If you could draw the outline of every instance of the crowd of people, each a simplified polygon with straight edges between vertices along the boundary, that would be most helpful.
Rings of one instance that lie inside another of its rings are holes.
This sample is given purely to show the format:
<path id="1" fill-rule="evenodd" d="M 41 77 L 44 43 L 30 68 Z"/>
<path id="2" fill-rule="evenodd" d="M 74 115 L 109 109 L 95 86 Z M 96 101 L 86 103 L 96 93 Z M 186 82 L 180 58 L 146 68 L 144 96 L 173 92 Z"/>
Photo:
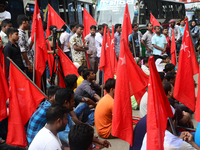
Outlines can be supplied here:
<path id="1" fill-rule="evenodd" d="M 115 91 L 116 79 L 108 79 L 102 86 L 102 77 L 103 73 L 98 68 L 99 63 L 101 56 L 102 45 L 104 33 L 104 28 L 108 28 L 107 24 L 97 25 L 99 26 L 91 25 L 89 34 L 85 36 L 83 41 L 82 35 L 84 26 L 75 22 L 70 25 L 70 33 L 67 32 L 67 26 L 63 25 L 64 32 L 59 35 L 56 40 L 57 44 L 66 55 L 77 67 L 78 77 L 73 74 L 65 76 L 64 80 L 66 88 L 62 88 L 51 84 L 48 62 L 46 66 L 47 90 L 47 99 L 41 102 L 41 103 L 31 117 L 25 127 L 28 144 L 28 147 L 24 148 L 9 145 L 5 143 L 7 132 L 7 118 L 0 122 L 0 149 L 22 149 L 39 150 L 56 149 L 85 150 L 107 148 L 112 145 L 105 139 L 117 138 L 112 135 L 112 119 Z M 185 25 L 184 20 L 180 20 L 180 26 L 176 25 L 176 20 L 170 20 L 170 28 L 157 26 L 153 27 L 153 23 L 147 23 L 147 32 L 143 35 L 139 30 L 139 26 L 136 22 L 132 24 L 132 34 L 128 35 L 129 47 L 131 52 L 138 66 L 143 70 L 146 75 L 150 75 L 148 60 L 149 56 L 154 56 L 156 67 L 162 81 L 164 90 L 172 108 L 174 116 L 172 120 L 175 127 L 180 126 L 186 128 L 194 129 L 193 123 L 191 117 L 193 112 L 183 104 L 174 99 L 173 94 L 177 67 L 170 63 L 171 53 L 171 41 L 174 30 L 176 43 L 177 59 L 180 51 Z M 3 12 L 9 17 L 5 18 L 0 17 L 1 25 L 0 40 L 0 47 L 3 47 L 3 53 L 5 58 L 8 82 L 9 80 L 9 70 L 10 62 L 7 57 L 11 58 L 16 65 L 23 71 L 24 71 L 31 80 L 33 79 L 33 60 L 34 56 L 33 49 L 33 42 L 24 31 L 29 30 L 29 19 L 24 15 L 17 16 L 18 29 L 12 27 L 11 18 L 0 3 L 0 12 Z M 179 137 L 172 134 L 172 129 L 168 121 L 164 142 L 164 149 L 200 149 L 200 143 L 198 139 L 198 133 L 185 131 L 183 132 L 177 131 Z M 136 125 L 132 134 L 134 135 L 133 144 L 130 148 L 132 150 L 146 149 L 146 118 L 147 110 L 148 88 L 141 100 L 140 104 L 135 109 L 139 109 L 141 119 Z M 122 24 L 115 24 L 115 36 L 115 51 L 117 60 L 119 60 Z M 191 28 L 191 34 L 194 44 L 195 50 L 198 50 L 199 29 L 195 21 L 192 21 Z M 54 49 L 53 29 L 58 27 L 51 25 L 49 28 L 51 35 L 45 38 L 48 40 L 50 48 L 47 43 L 47 49 Z M 146 48 L 146 56 L 142 56 L 142 51 L 141 44 Z M 94 125 L 97 133 L 103 140 L 94 135 L 94 129 Z M 102 98 L 101 92 L 102 88 L 107 92 Z M 44 33 L 40 33 L 45 35 L 46 25 L 47 24 L 43 23 Z M 87 52 L 90 69 L 88 67 L 87 58 L 85 54 Z M 95 76 L 99 72 L 99 79 Z M 55 52 L 48 52 L 49 55 Z M 136 103 L 135 98 L 132 103 Z"/>

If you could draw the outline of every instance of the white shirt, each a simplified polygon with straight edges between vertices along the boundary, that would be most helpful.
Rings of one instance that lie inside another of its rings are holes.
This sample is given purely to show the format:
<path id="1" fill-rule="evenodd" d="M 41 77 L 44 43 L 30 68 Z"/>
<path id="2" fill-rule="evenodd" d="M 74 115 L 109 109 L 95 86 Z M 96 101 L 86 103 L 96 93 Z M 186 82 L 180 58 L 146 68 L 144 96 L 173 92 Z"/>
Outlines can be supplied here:
<path id="1" fill-rule="evenodd" d="M 175 136 L 167 130 L 165 131 L 164 144 L 164 150 L 195 150 L 195 148 L 193 147 L 188 143 L 184 141 L 176 136 Z M 147 138 L 147 134 L 145 134 L 142 145 L 141 150 L 146 150 Z"/>
<path id="2" fill-rule="evenodd" d="M 101 49 L 103 38 L 102 34 L 98 33 L 96 33 L 95 39 L 97 50 L 97 57 L 100 58 L 101 54 Z"/>
<path id="3" fill-rule="evenodd" d="M 10 12 L 7 11 L 3 11 L 5 12 L 0 13 L 0 24 L 1 26 L 1 22 L 6 19 L 11 19 L 11 15 Z"/>
<path id="4" fill-rule="evenodd" d="M 67 33 L 66 31 L 62 33 L 60 37 L 60 43 L 63 44 L 63 52 L 69 52 L 70 50 L 68 48 L 68 43 L 69 33 Z"/>
<path id="5" fill-rule="evenodd" d="M 142 98 L 140 104 L 140 117 L 143 118 L 147 113 L 147 102 L 148 96 L 148 92 L 145 92 L 145 93 Z"/>
<path id="6" fill-rule="evenodd" d="M 158 58 L 155 62 L 156 67 L 158 72 L 163 72 L 163 71 L 165 67 L 165 63 L 161 63 L 163 60 L 160 58 Z"/>
<path id="7" fill-rule="evenodd" d="M 36 135 L 33 140 L 31 144 L 30 145 L 28 150 L 61 150 L 61 147 L 62 145 L 58 135 L 58 133 L 56 137 L 50 130 L 49 130 L 45 127 L 43 127 Z"/>
<path id="8" fill-rule="evenodd" d="M 149 76 L 149 68 L 147 66 L 143 65 L 142 64 L 141 68 L 144 72 L 145 74 Z"/>

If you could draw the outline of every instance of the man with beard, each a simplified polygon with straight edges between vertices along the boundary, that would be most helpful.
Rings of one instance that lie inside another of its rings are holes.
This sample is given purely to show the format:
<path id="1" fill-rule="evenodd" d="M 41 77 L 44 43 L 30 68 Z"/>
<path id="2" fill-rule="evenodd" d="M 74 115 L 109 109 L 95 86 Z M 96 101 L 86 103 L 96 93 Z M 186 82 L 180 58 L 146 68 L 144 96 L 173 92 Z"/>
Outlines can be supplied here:
<path id="1" fill-rule="evenodd" d="M 173 29 L 174 30 L 176 45 L 176 49 L 179 53 L 180 49 L 181 43 L 180 44 L 181 38 L 182 36 L 181 31 L 178 25 L 175 25 L 176 21 L 172 19 L 170 22 L 171 26 L 169 29 L 169 36 L 172 40 L 173 33 Z"/>
<path id="2" fill-rule="evenodd" d="M 34 150 L 36 149 L 41 150 L 45 150 L 54 149 L 59 150 L 63 149 L 61 142 L 58 135 L 58 132 L 65 130 L 65 128 L 68 122 L 67 117 L 68 113 L 68 109 L 66 107 L 62 106 L 52 106 L 47 110 L 46 117 L 47 122 L 46 126 L 41 129 L 35 137 L 32 142 L 29 148 L 29 150 Z"/>
<path id="3" fill-rule="evenodd" d="M 96 26 L 92 25 L 90 28 L 90 34 L 88 34 L 85 38 L 85 42 L 86 44 L 84 45 L 88 45 L 89 50 L 87 51 L 89 60 L 90 66 L 94 73 L 96 74 L 98 70 L 98 64 L 97 51 L 95 39 L 96 31 Z"/>

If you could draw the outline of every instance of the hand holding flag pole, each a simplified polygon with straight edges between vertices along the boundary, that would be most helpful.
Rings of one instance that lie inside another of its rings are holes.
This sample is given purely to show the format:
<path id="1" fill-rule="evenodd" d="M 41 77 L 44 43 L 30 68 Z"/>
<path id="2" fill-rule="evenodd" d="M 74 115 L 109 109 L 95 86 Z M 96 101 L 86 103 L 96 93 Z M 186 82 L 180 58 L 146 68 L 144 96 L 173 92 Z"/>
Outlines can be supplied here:
<path id="1" fill-rule="evenodd" d="M 6 58 L 20 71 L 33 85 L 46 97 L 47 97 L 43 91 L 29 78 L 16 64 L 8 57 Z"/>

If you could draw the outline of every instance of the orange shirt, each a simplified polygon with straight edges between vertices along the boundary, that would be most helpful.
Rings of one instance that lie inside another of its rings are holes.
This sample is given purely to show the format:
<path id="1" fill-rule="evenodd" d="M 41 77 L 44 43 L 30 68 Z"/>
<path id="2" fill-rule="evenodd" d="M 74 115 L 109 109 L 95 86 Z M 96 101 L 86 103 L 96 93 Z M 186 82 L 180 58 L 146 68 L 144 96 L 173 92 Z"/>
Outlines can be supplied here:
<path id="1" fill-rule="evenodd" d="M 114 99 L 108 94 L 106 95 L 100 100 L 95 109 L 95 117 L 94 115 L 95 121 L 95 125 L 98 135 L 102 137 L 103 138 L 108 138 L 111 132 L 112 122 L 112 115 L 113 111 Z"/>

